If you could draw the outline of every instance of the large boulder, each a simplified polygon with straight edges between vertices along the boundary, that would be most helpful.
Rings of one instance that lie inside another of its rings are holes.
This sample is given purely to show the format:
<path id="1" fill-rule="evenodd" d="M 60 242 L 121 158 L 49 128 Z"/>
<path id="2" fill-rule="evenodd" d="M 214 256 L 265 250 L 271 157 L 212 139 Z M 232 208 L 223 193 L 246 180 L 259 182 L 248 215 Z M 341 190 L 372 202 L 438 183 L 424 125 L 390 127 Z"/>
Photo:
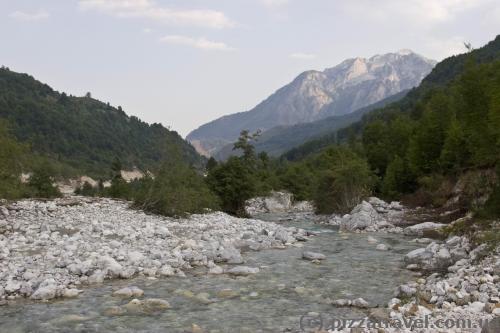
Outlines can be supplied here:
<path id="1" fill-rule="evenodd" d="M 270 196 L 264 197 L 259 197 L 251 199 L 246 202 L 245 209 L 248 215 L 254 215 L 264 213 L 279 213 L 286 212 L 290 211 L 292 206 L 293 198 L 292 194 L 285 192 L 271 192 Z"/>
<path id="2" fill-rule="evenodd" d="M 49 300 L 55 298 L 57 295 L 58 288 L 56 283 L 54 279 L 47 279 L 40 284 L 38 288 L 31 296 L 32 299 L 37 300 Z"/>
<path id="3" fill-rule="evenodd" d="M 372 226 L 374 226 L 383 221 L 383 220 L 379 214 L 370 203 L 364 201 L 358 205 L 352 210 L 350 214 L 345 215 L 342 219 L 340 223 L 340 229 L 348 231 L 362 230 Z"/>
<path id="4" fill-rule="evenodd" d="M 425 222 L 423 223 L 422 223 L 407 227 L 404 230 L 404 234 L 410 236 L 423 236 L 424 232 L 438 230 L 445 226 L 446 225 L 438 223 L 430 222 Z"/>
<path id="5" fill-rule="evenodd" d="M 421 248 L 411 251 L 404 258 L 405 265 L 416 265 L 418 268 L 429 271 L 447 271 L 449 267 L 453 265 L 460 260 L 464 259 L 467 255 L 469 248 L 468 242 L 464 239 L 457 240 L 452 238 L 441 244 L 434 242 L 430 244 L 425 248 Z"/>
<path id="6" fill-rule="evenodd" d="M 301 212 L 310 212 L 314 211 L 314 207 L 312 203 L 307 201 L 294 202 L 292 193 L 285 192 L 271 192 L 270 196 L 263 197 L 259 197 L 248 200 L 245 205 L 245 210 L 248 215 L 252 216 L 265 213 L 278 213 Z"/>
<path id="7" fill-rule="evenodd" d="M 239 250 L 233 247 L 227 247 L 225 248 L 219 251 L 219 252 L 216 258 L 215 259 L 216 262 L 225 262 L 229 264 L 239 264 L 243 263 L 243 259 Z"/>

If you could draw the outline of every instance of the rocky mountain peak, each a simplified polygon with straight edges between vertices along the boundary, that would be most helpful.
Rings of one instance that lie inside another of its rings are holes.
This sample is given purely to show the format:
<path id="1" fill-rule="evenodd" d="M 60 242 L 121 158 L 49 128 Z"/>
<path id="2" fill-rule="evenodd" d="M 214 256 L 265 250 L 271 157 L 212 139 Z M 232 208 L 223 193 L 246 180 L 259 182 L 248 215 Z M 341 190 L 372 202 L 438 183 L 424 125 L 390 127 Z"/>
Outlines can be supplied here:
<path id="1" fill-rule="evenodd" d="M 265 131 L 277 126 L 287 126 L 319 120 L 330 116 L 345 115 L 405 90 L 410 89 L 418 85 L 421 81 L 432 69 L 436 62 L 419 55 L 410 50 L 402 50 L 397 52 L 373 56 L 369 58 L 358 57 L 345 60 L 336 66 L 320 71 L 312 70 L 301 73 L 289 84 L 281 88 L 250 111 L 225 116 L 202 126 L 189 134 L 187 139 L 197 146 L 200 153 L 215 152 L 224 145 L 235 141 L 242 129 L 253 131 L 260 130 Z"/>

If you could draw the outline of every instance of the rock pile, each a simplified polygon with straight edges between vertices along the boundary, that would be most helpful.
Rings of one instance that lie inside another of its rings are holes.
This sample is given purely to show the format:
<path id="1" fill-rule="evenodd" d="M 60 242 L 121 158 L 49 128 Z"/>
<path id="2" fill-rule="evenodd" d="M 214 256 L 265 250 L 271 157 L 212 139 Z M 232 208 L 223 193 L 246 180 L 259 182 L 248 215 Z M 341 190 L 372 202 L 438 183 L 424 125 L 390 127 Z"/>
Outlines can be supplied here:
<path id="1" fill-rule="evenodd" d="M 286 192 L 272 192 L 268 197 L 259 197 L 248 200 L 245 207 L 246 213 L 251 216 L 266 213 L 278 213 L 313 212 L 314 210 L 312 203 L 305 201 L 293 202 L 293 194 Z"/>
<path id="2" fill-rule="evenodd" d="M 367 201 L 363 201 L 350 212 L 352 213 L 341 216 L 333 214 L 329 219 L 327 224 L 339 226 L 342 231 L 355 232 L 375 232 L 380 231 L 417 236 L 422 236 L 426 231 L 437 230 L 445 226 L 439 223 L 427 222 L 409 226 L 404 217 L 407 212 L 403 206 L 398 202 L 394 202 L 388 203 L 376 197 L 371 197 Z"/>
<path id="3" fill-rule="evenodd" d="M 249 219 L 239 219 L 220 212 L 204 215 L 194 215 L 189 218 L 178 220 L 150 215 L 128 208 L 128 203 L 109 199 L 92 199 L 75 197 L 44 202 L 32 200 L 20 201 L 0 209 L 0 300 L 27 297 L 38 300 L 45 300 L 57 297 L 75 297 L 81 292 L 79 288 L 83 285 L 101 283 L 106 279 L 127 279 L 139 275 L 153 277 L 184 276 L 184 272 L 195 266 L 205 267 L 212 275 L 227 272 L 234 275 L 256 274 L 258 269 L 249 267 L 227 268 L 227 266 L 244 263 L 241 251 L 255 251 L 275 247 L 281 247 L 307 238 L 306 231 L 295 228 L 285 228 L 273 223 Z"/>

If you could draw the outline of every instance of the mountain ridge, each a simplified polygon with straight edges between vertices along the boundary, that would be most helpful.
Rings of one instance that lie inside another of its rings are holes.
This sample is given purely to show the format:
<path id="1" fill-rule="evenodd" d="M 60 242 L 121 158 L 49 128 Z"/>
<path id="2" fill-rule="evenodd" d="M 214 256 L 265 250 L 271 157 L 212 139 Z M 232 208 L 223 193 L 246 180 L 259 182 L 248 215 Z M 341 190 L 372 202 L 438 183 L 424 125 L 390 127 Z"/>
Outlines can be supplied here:
<path id="1" fill-rule="evenodd" d="M 418 85 L 434 66 L 435 62 L 410 51 L 391 53 L 364 58 L 359 57 L 347 59 L 335 66 L 322 71 L 312 70 L 302 72 L 288 84 L 280 88 L 251 110 L 223 116 L 201 126 L 189 134 L 186 138 L 203 153 L 212 155 L 223 146 L 234 141 L 242 130 L 254 131 L 259 130 L 267 130 L 276 126 L 287 126 L 319 120 L 331 116 L 347 114 L 366 106 L 377 102 L 389 96 Z"/>
<path id="2" fill-rule="evenodd" d="M 20 142 L 30 144 L 33 151 L 65 165 L 79 173 L 105 178 L 114 159 L 119 157 L 124 167 L 146 169 L 150 170 L 156 167 L 161 160 L 168 157 L 166 151 L 172 147 L 177 147 L 185 160 L 199 168 L 203 167 L 204 159 L 196 153 L 195 149 L 176 132 L 168 129 L 157 123 L 151 124 L 141 121 L 138 117 L 127 115 L 120 107 L 116 108 L 88 96 L 77 97 L 58 92 L 48 85 L 37 80 L 31 75 L 14 72 L 4 66 L 0 70 L 0 119 L 6 120 L 15 138 Z"/>

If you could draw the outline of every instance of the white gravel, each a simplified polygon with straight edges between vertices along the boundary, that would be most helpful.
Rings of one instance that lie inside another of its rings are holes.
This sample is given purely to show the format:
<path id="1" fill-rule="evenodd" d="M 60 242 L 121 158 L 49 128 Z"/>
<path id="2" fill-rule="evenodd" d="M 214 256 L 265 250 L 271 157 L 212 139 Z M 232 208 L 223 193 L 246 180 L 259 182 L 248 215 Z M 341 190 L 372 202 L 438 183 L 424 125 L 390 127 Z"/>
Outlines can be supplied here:
<path id="1" fill-rule="evenodd" d="M 153 277 L 184 276 L 184 272 L 195 266 L 203 266 L 212 273 L 220 274 L 228 271 L 227 265 L 245 263 L 239 249 L 258 250 L 290 244 L 307 236 L 305 231 L 294 228 L 285 228 L 276 224 L 257 220 L 236 218 L 220 212 L 203 215 L 194 215 L 189 218 L 179 220 L 151 215 L 128 208 L 128 203 L 109 199 L 94 199 L 78 197 L 71 197 L 52 201 L 23 200 L 6 206 L 0 206 L 0 302 L 23 297 L 30 297 L 37 300 L 45 300 L 57 297 L 77 297 L 82 285 L 101 283 L 104 279 L 129 278 L 139 275 Z M 248 268 L 252 273 L 258 270 Z"/>

